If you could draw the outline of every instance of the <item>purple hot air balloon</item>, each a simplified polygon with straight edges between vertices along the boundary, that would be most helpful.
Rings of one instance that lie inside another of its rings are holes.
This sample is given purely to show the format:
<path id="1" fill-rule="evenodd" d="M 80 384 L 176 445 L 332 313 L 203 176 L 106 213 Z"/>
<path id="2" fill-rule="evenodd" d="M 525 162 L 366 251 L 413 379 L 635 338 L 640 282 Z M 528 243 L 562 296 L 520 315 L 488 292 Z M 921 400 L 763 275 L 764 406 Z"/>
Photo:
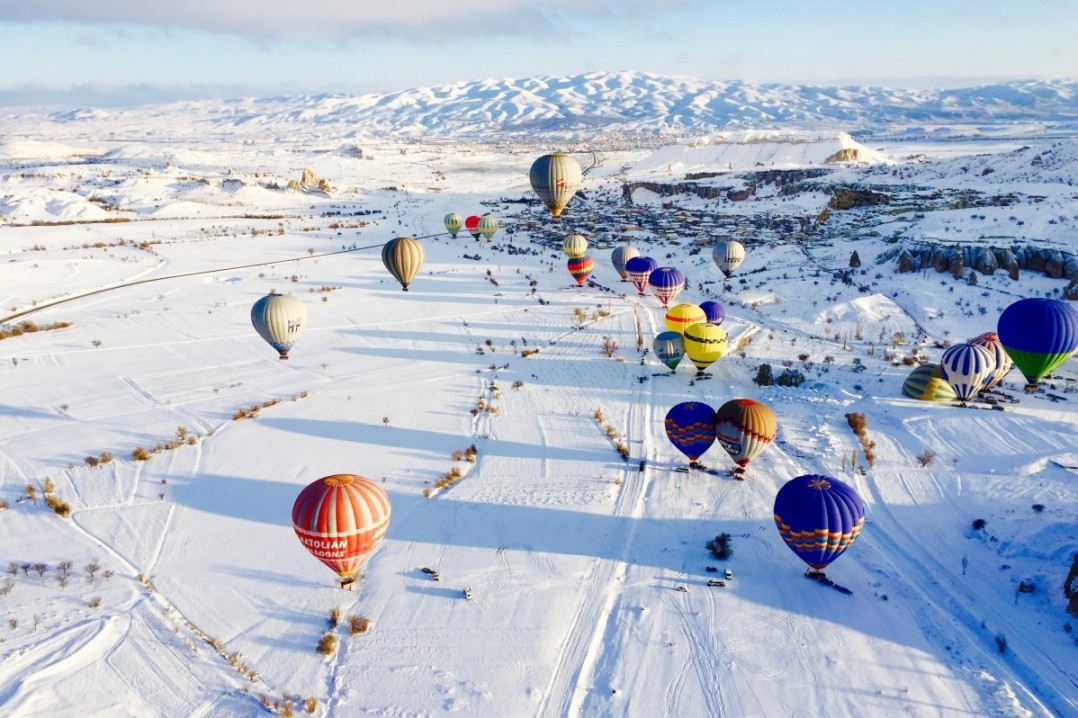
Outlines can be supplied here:
<path id="1" fill-rule="evenodd" d="M 658 266 L 655 260 L 646 256 L 639 256 L 628 259 L 625 264 L 625 271 L 634 287 L 638 290 L 640 296 L 645 296 L 645 290 L 648 285 L 648 279 L 651 274 Z"/>
<path id="2" fill-rule="evenodd" d="M 699 306 L 705 313 L 707 322 L 717 325 L 721 325 L 725 317 L 725 311 L 723 306 L 715 301 L 709 300 L 701 303 Z"/>
<path id="3" fill-rule="evenodd" d="M 660 301 L 663 307 L 668 306 L 669 301 L 673 299 L 681 292 L 685 285 L 684 275 L 677 269 L 672 267 L 661 267 L 656 269 L 649 275 L 648 282 L 652 292 Z"/>
<path id="4" fill-rule="evenodd" d="M 862 529 L 865 513 L 863 503 L 853 488 L 835 478 L 818 475 L 804 475 L 792 479 L 781 488 L 776 496 L 774 507 L 774 519 L 780 534 L 790 549 L 816 572 L 821 571 L 853 544 Z"/>
<path id="5" fill-rule="evenodd" d="M 688 401 L 677 404 L 668 411 L 665 420 L 665 427 L 667 435 L 673 445 L 690 459 L 692 464 L 711 447 L 715 440 L 715 412 L 713 408 L 701 402 Z"/>

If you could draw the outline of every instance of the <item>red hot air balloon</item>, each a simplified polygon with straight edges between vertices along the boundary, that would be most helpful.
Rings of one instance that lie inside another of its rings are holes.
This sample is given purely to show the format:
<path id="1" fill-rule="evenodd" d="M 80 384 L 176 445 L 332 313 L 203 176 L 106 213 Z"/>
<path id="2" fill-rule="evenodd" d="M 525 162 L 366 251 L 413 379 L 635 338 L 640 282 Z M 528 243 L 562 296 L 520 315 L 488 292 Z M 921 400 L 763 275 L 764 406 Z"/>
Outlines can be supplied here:
<path id="1" fill-rule="evenodd" d="M 580 257 L 568 259 L 567 266 L 568 270 L 579 286 L 582 286 L 592 272 L 594 267 L 594 259 L 588 256 Z"/>
<path id="2" fill-rule="evenodd" d="M 465 229 L 472 235 L 474 239 L 478 240 L 483 235 L 478 228 L 482 218 L 477 215 L 473 215 L 466 218 L 464 225 Z"/>
<path id="3" fill-rule="evenodd" d="M 339 474 L 322 478 L 310 484 L 301 491 L 293 506 L 292 517 L 294 530 L 300 541 L 311 554 L 339 575 L 342 588 L 348 588 L 354 583 L 359 570 L 384 537 L 390 518 L 390 502 L 384 491 L 373 481 L 357 475 Z"/>

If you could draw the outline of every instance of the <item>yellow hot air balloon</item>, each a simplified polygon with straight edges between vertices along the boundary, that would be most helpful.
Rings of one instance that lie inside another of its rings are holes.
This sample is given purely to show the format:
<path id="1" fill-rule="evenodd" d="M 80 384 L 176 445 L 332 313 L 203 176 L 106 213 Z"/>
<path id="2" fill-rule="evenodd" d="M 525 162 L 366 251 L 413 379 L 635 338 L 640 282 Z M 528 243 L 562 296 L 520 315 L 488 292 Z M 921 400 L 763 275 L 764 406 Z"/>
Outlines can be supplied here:
<path id="1" fill-rule="evenodd" d="M 541 156 L 531 166 L 529 175 L 532 188 L 557 219 L 562 212 L 582 184 L 583 175 L 579 163 L 569 155 L 562 153 L 556 153 Z"/>
<path id="2" fill-rule="evenodd" d="M 287 360 L 289 351 L 307 323 L 308 313 L 305 303 L 291 295 L 270 294 L 256 301 L 251 311 L 251 321 L 258 334 L 278 352 L 280 360 Z"/>
<path id="3" fill-rule="evenodd" d="M 408 291 L 409 285 L 423 263 L 425 255 L 422 245 L 414 238 L 405 236 L 392 239 L 384 245 L 382 252 L 383 263 L 390 272 L 401 284 L 404 291 Z"/>
<path id="4" fill-rule="evenodd" d="M 562 250 L 569 258 L 578 258 L 586 255 L 588 247 L 588 241 L 583 235 L 577 234 L 570 234 L 564 239 Z"/>
<path id="5" fill-rule="evenodd" d="M 698 369 L 698 373 L 703 373 L 706 368 L 724 355 L 728 342 L 726 332 L 717 325 L 702 322 L 688 326 L 683 333 L 686 355 Z"/>
<path id="6" fill-rule="evenodd" d="M 479 233 L 489 242 L 498 229 L 499 225 L 497 219 L 491 215 L 488 214 L 483 216 L 480 220 L 478 226 Z"/>
<path id="7" fill-rule="evenodd" d="M 685 303 L 674 305 L 669 309 L 665 316 L 665 325 L 668 330 L 678 332 L 683 334 L 686 328 L 694 324 L 707 322 L 705 311 L 697 305 Z"/>
<path id="8" fill-rule="evenodd" d="M 457 235 L 459 231 L 463 226 L 464 222 L 463 217 L 457 213 L 449 213 L 444 218 L 444 226 L 454 239 Z"/>

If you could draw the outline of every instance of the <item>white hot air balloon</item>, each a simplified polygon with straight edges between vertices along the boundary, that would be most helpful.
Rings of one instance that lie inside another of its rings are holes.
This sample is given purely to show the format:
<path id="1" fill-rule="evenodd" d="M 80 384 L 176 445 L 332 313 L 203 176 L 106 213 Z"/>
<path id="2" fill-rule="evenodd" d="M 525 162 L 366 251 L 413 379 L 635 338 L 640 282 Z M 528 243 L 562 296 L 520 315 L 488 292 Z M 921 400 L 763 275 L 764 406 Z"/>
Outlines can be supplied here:
<path id="1" fill-rule="evenodd" d="M 278 352 L 281 360 L 287 360 L 289 351 L 308 322 L 308 312 L 304 302 L 291 295 L 270 294 L 256 301 L 251 310 L 251 321 L 258 334 Z"/>

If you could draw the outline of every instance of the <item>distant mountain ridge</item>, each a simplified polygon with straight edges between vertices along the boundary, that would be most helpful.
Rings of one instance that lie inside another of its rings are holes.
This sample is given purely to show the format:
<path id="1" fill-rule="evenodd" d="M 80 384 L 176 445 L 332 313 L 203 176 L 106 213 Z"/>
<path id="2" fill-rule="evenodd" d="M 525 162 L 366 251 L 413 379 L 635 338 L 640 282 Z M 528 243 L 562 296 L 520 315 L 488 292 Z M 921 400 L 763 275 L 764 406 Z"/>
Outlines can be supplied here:
<path id="1" fill-rule="evenodd" d="M 1078 129 L 1078 82 L 1033 80 L 1008 82 L 960 89 L 924 90 L 853 86 L 831 87 L 706 80 L 684 77 L 669 77 L 641 72 L 593 72 L 569 77 L 539 76 L 519 79 L 490 79 L 361 96 L 329 95 L 186 102 L 113 110 L 80 109 L 49 115 L 56 122 L 78 122 L 80 118 L 107 115 L 137 122 L 140 113 L 183 112 L 194 123 L 205 122 L 239 131 L 245 126 L 308 124 L 325 130 L 342 129 L 358 136 L 461 139 L 490 137 L 493 132 L 510 137 L 558 136 L 568 138 L 599 133 L 652 136 L 731 129 L 791 127 L 836 127 L 853 130 L 915 125 L 1036 123 Z"/>

